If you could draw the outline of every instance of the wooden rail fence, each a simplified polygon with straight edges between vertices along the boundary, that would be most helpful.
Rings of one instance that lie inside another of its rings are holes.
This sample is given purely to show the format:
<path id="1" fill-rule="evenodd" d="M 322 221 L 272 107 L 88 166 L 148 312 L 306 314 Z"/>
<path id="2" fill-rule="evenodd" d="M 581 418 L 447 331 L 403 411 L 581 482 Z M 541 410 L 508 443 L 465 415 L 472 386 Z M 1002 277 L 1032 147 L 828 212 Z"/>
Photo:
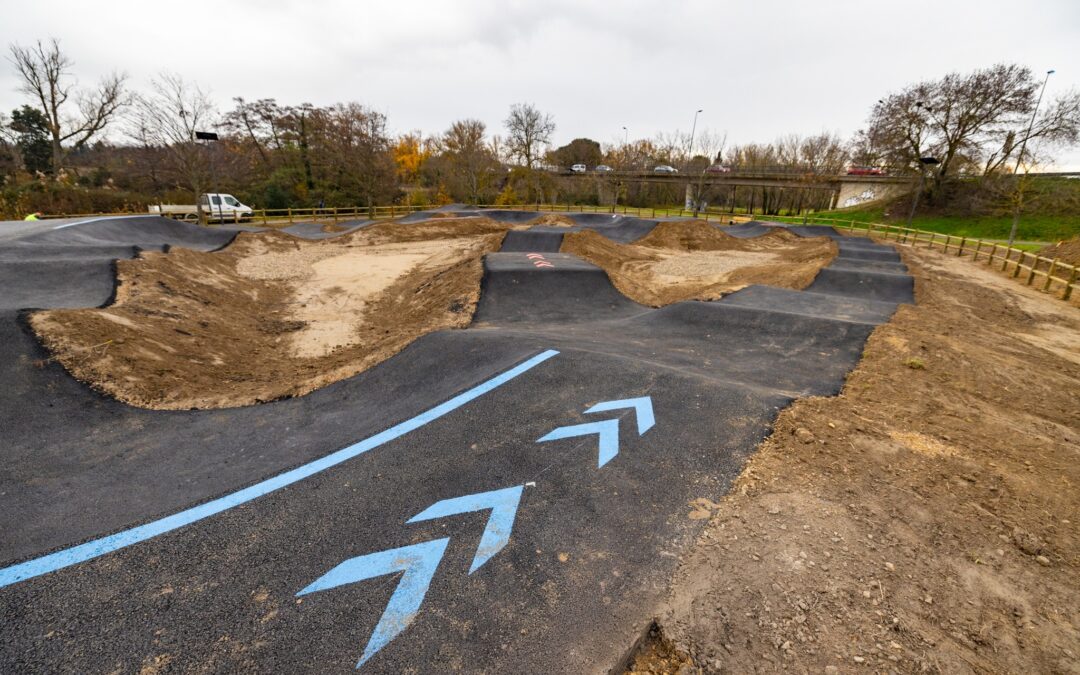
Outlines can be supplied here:
<path id="1" fill-rule="evenodd" d="M 969 256 L 971 261 L 999 269 L 1029 286 L 1036 286 L 1045 292 L 1057 294 L 1064 300 L 1069 301 L 1078 282 L 1078 266 L 995 242 L 893 225 L 813 216 L 770 216 L 762 218 L 781 223 L 831 226 L 838 230 L 915 247 L 922 246 L 963 257 Z M 254 209 L 251 219 L 241 219 L 238 214 L 229 214 L 223 221 L 213 218 L 212 224 L 238 224 L 246 220 L 270 227 L 286 227 L 297 222 L 339 222 L 343 220 L 370 219 L 392 219 L 435 208 L 431 206 L 390 205 L 386 206 L 267 209 Z M 708 211 L 695 212 L 676 208 L 643 208 L 624 206 L 608 206 L 541 204 L 518 204 L 514 205 L 481 205 L 473 207 L 480 210 L 495 209 L 533 211 L 539 213 L 602 213 L 631 215 L 644 218 L 696 216 L 706 221 L 727 222 L 746 221 L 756 216 Z M 49 215 L 45 218 L 69 218 L 110 216 L 153 215 L 129 212 L 110 213 Z"/>
<path id="2" fill-rule="evenodd" d="M 1057 258 L 1049 258 L 996 242 L 893 225 L 810 217 L 772 217 L 768 218 L 781 222 L 829 225 L 839 230 L 887 241 L 891 240 L 903 245 L 932 249 L 936 247 L 944 253 L 962 257 L 969 256 L 971 261 L 994 267 L 1029 286 L 1034 286 L 1037 279 L 1041 278 L 1037 287 L 1046 292 L 1058 294 L 1060 298 L 1069 301 L 1078 281 L 1078 266 L 1066 263 Z"/>

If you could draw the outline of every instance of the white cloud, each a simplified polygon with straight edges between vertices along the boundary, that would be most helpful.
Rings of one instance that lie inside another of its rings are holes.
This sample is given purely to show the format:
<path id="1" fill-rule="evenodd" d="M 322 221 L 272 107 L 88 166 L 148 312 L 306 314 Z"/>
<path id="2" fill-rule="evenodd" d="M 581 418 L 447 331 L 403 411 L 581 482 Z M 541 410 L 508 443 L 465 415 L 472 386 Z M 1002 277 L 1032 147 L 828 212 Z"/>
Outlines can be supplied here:
<path id="1" fill-rule="evenodd" d="M 872 103 L 883 94 L 912 81 L 1004 61 L 1019 61 L 1038 71 L 1054 66 L 1051 92 L 1080 85 L 1080 4 L 1072 0 L 1043 0 L 1021 4 L 1004 0 L 914 0 L 903 3 L 870 3 L 860 0 L 730 2 L 726 1 L 470 0 L 317 1 L 191 0 L 182 4 L 117 0 L 107 3 L 41 0 L 5 8 L 0 41 L 6 44 L 56 36 L 75 60 L 78 77 L 87 84 L 113 69 L 127 71 L 138 88 L 161 70 L 172 70 L 210 90 L 225 109 L 234 97 L 274 97 L 286 103 L 357 100 L 387 113 L 393 129 L 437 132 L 459 117 L 478 117 L 497 131 L 511 102 L 530 101 L 555 115 L 559 142 L 583 135 L 607 142 L 620 137 L 623 124 L 638 138 L 689 127 L 695 109 L 704 108 L 698 127 L 727 130 L 732 141 L 769 140 L 783 133 L 829 130 L 847 135 L 859 127 Z M 9 67 L 0 70 L 0 110 L 9 110 L 23 101 Z M 1073 149 L 1060 163 L 1080 169 L 1080 150 Z"/>

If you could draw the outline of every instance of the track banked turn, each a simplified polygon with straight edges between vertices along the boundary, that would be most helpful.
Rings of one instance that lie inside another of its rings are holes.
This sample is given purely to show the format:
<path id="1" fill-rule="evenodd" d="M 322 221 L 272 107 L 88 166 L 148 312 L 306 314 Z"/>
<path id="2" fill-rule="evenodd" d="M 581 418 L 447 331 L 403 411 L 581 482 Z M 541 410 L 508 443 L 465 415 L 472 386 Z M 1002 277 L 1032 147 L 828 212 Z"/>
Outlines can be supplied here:
<path id="1" fill-rule="evenodd" d="M 836 394 L 873 328 L 912 298 L 912 282 L 894 250 L 825 229 L 790 228 L 800 235 L 836 238 L 841 253 L 804 292 L 754 285 L 715 302 L 685 302 L 651 310 L 617 293 L 601 269 L 557 250 L 563 228 L 537 228 L 508 235 L 502 252 L 487 256 L 480 304 L 471 329 L 431 333 L 375 368 L 300 398 L 239 409 L 179 412 L 139 410 L 97 395 L 50 363 L 19 315 L 25 308 L 103 305 L 112 295 L 112 259 L 171 244 L 213 250 L 236 234 L 148 218 L 89 223 L 0 242 L 0 351 L 3 472 L 0 476 L 0 607 L 0 670 L 17 672 L 134 670 L 158 662 L 180 670 L 349 671 L 360 662 L 364 671 L 594 672 L 608 670 L 648 624 L 678 557 L 703 523 L 687 519 L 688 500 L 722 496 L 781 409 L 798 396 Z M 646 235 L 656 221 L 573 215 L 575 222 L 621 242 Z M 49 567 L 88 542 L 112 542 L 94 554 Z M 728 229 L 735 236 L 761 235 L 769 223 Z M 482 213 L 525 222 L 519 212 Z"/>

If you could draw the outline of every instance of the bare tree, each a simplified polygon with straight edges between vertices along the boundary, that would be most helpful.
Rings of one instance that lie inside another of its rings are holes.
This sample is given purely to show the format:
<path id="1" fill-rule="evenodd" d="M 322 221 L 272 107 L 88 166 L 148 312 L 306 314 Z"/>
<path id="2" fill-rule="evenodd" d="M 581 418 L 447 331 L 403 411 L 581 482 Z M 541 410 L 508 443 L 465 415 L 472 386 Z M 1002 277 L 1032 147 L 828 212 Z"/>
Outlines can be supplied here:
<path id="1" fill-rule="evenodd" d="M 532 105 L 519 103 L 511 106 L 510 113 L 505 121 L 508 137 L 505 141 L 510 156 L 522 162 L 526 168 L 533 169 L 542 152 L 544 146 L 550 144 L 550 138 L 556 127 L 551 115 L 542 113 Z"/>
<path id="2" fill-rule="evenodd" d="M 59 40 L 53 38 L 47 44 L 39 40 L 34 47 L 23 47 L 16 44 L 10 45 L 10 59 L 21 81 L 20 90 L 32 98 L 46 116 L 52 141 L 52 169 L 58 173 L 63 166 L 65 155 L 64 143 L 69 143 L 79 149 L 102 131 L 129 101 L 125 88 L 126 75 L 114 73 L 104 78 L 95 90 L 76 90 L 77 83 L 70 71 L 74 61 L 60 50 Z M 72 103 L 78 112 L 72 112 Z"/>
<path id="3" fill-rule="evenodd" d="M 489 145 L 485 141 L 485 123 L 474 119 L 456 120 L 441 137 L 442 157 L 448 167 L 448 171 L 456 187 L 464 188 L 456 191 L 462 193 L 470 203 L 480 203 L 481 197 L 492 185 L 499 164 Z"/>
<path id="4" fill-rule="evenodd" d="M 727 142 L 727 135 L 726 131 L 720 134 L 714 133 L 709 130 L 703 130 L 696 142 L 696 146 L 707 160 L 699 173 L 698 180 L 693 196 L 694 218 L 698 215 L 700 211 L 705 208 L 708 195 L 706 188 L 706 178 L 709 167 L 713 164 L 721 161 Z"/>
<path id="5" fill-rule="evenodd" d="M 1000 64 L 966 74 L 951 73 L 940 79 L 918 83 L 879 100 L 872 110 L 867 129 L 859 133 L 856 142 L 860 156 L 881 156 L 895 166 L 916 170 L 920 156 L 933 155 L 940 161 L 933 179 L 934 188 L 947 176 L 965 172 L 983 175 L 1004 169 L 1026 139 L 1029 143 L 1038 140 L 1048 145 L 1076 143 L 1080 138 L 1080 94 L 1074 91 L 1063 94 L 1050 104 L 1027 133 L 1028 120 L 1035 107 L 1039 86 L 1029 69 L 1015 64 Z"/>
<path id="6" fill-rule="evenodd" d="M 392 141 L 386 129 L 386 116 L 357 103 L 348 103 L 322 109 L 318 108 L 307 111 L 306 133 L 317 177 L 320 181 L 336 186 L 344 195 L 361 197 L 369 209 L 381 200 L 391 201 L 397 194 L 397 172 L 392 152 Z"/>
<path id="7" fill-rule="evenodd" d="M 1029 129 L 1024 127 L 1006 132 L 1005 137 L 998 149 L 987 156 L 983 171 L 987 175 L 1007 169 L 1007 163 L 1011 161 L 1021 161 L 1026 165 L 1031 164 L 1029 155 L 1031 144 L 1039 143 L 1048 160 L 1054 148 L 1074 146 L 1080 142 L 1080 92 L 1073 90 L 1061 95 L 1047 106 L 1038 116 Z M 1019 157 L 1019 147 L 1023 147 L 1026 141 L 1028 148 L 1023 158 Z"/>
<path id="8" fill-rule="evenodd" d="M 4 113 L 0 111 L 0 174 L 6 183 L 9 176 L 14 177 L 21 162 L 17 152 L 16 135 L 11 126 L 11 119 Z"/>
<path id="9" fill-rule="evenodd" d="M 163 73 L 152 81 L 149 94 L 136 96 L 129 134 L 146 147 L 160 147 L 167 151 L 168 162 L 183 183 L 194 192 L 200 222 L 205 222 L 200 198 L 210 178 L 210 158 L 207 148 L 200 146 L 194 138 L 195 131 L 214 127 L 217 121 L 216 109 L 210 97 L 195 84 L 184 81 L 178 74 Z"/>

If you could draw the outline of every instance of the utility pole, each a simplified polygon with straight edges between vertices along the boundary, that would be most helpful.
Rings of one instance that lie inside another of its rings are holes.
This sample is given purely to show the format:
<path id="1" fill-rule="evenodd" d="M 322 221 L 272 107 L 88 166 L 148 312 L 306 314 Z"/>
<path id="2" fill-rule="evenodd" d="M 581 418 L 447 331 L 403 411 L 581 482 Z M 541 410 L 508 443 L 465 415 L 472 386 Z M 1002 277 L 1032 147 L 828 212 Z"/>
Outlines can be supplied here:
<path id="1" fill-rule="evenodd" d="M 1043 85 L 1041 90 L 1026 133 L 1021 145 L 1014 170 L 1014 177 L 1017 177 L 1017 190 L 1011 227 L 1007 246 L 1012 247 L 1017 233 L 1020 214 L 1022 208 L 1023 192 L 1020 188 L 1018 174 L 1026 147 L 1027 140 L 1030 135 L 1048 82 L 1049 76 L 1056 72 L 1052 69 L 1046 72 Z"/>

